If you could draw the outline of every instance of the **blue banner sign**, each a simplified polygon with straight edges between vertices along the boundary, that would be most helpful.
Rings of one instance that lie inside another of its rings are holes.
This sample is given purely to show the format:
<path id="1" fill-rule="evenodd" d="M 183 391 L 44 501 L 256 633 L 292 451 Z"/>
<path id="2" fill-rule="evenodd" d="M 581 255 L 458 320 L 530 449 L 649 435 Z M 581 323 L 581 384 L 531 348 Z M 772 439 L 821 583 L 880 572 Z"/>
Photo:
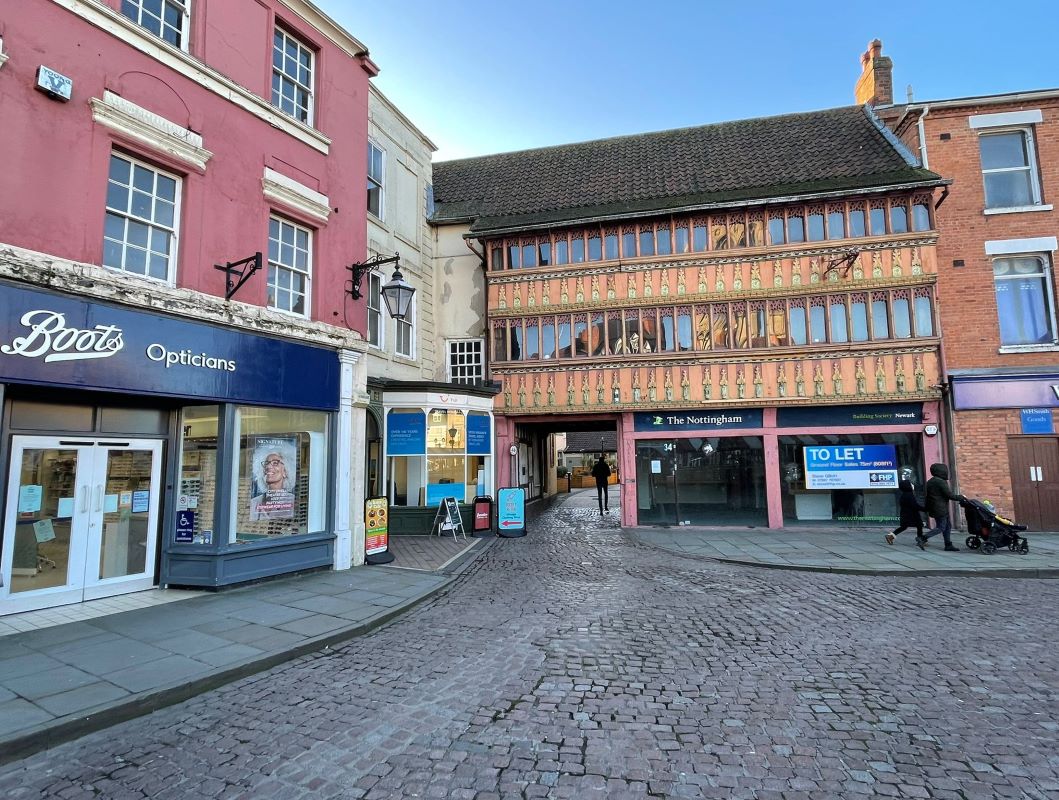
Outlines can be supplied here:
<path id="1" fill-rule="evenodd" d="M 497 503 L 498 523 L 498 530 L 502 533 L 524 531 L 526 526 L 525 511 L 525 491 L 521 488 L 503 488 L 498 491 Z"/>
<path id="2" fill-rule="evenodd" d="M 228 402 L 242 402 L 273 406 L 332 410 L 338 407 L 339 365 L 336 351 L 246 333 L 149 312 L 137 311 L 4 284 L 0 286 L 0 383 L 10 382 Z"/>
<path id="3" fill-rule="evenodd" d="M 806 446 L 804 450 L 806 489 L 892 489 L 897 487 L 898 477 L 896 450 L 893 445 L 840 445 Z"/>
<path id="4" fill-rule="evenodd" d="M 634 430 L 638 432 L 667 431 L 696 431 L 750 428 L 760 428 L 763 424 L 763 413 L 761 409 L 747 409 L 743 410 L 724 410 L 688 411 L 636 412 L 634 416 Z"/>
<path id="5" fill-rule="evenodd" d="M 804 427 L 863 426 L 907 424 L 921 424 L 922 420 L 922 403 L 895 403 L 893 404 L 861 404 L 851 405 L 782 407 L 777 410 L 777 427 Z"/>
<path id="6" fill-rule="evenodd" d="M 1049 435 L 1054 433 L 1054 426 L 1052 412 L 1050 408 L 1026 408 L 1020 410 L 1021 422 L 1021 430 L 1022 434 L 1044 434 Z"/>
<path id="7" fill-rule="evenodd" d="M 483 414 L 469 414 L 466 419 L 467 429 L 467 453 L 474 455 L 489 455 L 491 450 L 491 433 L 490 416 Z"/>
<path id="8" fill-rule="evenodd" d="M 408 412 L 399 412 L 391 411 L 387 417 L 386 453 L 391 456 L 398 455 L 424 455 L 426 451 L 426 418 L 424 413 L 420 411 Z"/>

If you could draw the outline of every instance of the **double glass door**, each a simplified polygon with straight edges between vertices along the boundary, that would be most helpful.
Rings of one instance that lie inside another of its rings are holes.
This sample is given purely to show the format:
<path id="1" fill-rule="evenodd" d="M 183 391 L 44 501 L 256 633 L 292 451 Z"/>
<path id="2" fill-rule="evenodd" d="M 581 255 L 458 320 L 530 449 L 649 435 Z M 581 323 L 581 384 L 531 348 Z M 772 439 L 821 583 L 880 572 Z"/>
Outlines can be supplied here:
<path id="1" fill-rule="evenodd" d="M 0 614 L 37 609 L 150 588 L 154 582 L 160 497 L 162 440 L 110 440 L 58 437 L 14 436 L 12 443 L 0 572 Z"/>

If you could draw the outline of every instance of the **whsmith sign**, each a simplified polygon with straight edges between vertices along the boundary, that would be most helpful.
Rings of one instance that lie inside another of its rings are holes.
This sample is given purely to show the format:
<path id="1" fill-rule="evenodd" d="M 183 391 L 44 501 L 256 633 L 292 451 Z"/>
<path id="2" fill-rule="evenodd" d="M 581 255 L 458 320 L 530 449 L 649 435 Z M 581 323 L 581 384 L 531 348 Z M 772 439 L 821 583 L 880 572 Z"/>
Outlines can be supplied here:
<path id="1" fill-rule="evenodd" d="M 138 311 L 5 285 L 0 286 L 0 381 L 156 395 L 316 409 L 337 409 L 339 372 L 337 354 L 328 350 Z"/>

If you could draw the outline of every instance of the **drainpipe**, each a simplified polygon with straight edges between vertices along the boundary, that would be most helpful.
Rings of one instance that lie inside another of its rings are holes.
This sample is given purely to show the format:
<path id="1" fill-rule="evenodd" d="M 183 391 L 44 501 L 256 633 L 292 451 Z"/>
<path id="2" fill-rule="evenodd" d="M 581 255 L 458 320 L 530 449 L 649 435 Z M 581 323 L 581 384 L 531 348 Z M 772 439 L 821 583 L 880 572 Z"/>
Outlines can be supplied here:
<path id="1" fill-rule="evenodd" d="M 923 169 L 929 169 L 929 166 L 924 121 L 930 110 L 930 104 L 925 104 L 918 119 L 917 124 L 920 147 L 921 160 Z"/>

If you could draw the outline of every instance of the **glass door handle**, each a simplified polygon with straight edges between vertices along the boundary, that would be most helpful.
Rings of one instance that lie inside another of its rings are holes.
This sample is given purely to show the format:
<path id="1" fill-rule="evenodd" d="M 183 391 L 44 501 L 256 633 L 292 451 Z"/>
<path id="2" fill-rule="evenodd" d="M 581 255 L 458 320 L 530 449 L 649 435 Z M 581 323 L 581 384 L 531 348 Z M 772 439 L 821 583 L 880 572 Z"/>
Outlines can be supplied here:
<path id="1" fill-rule="evenodd" d="M 82 485 L 81 502 L 81 512 L 84 513 L 88 511 L 88 505 L 90 489 L 89 485 Z"/>
<path id="2" fill-rule="evenodd" d="M 103 485 L 96 485 L 96 493 L 95 512 L 100 512 L 103 510 L 103 506 L 102 502 L 103 498 Z"/>

